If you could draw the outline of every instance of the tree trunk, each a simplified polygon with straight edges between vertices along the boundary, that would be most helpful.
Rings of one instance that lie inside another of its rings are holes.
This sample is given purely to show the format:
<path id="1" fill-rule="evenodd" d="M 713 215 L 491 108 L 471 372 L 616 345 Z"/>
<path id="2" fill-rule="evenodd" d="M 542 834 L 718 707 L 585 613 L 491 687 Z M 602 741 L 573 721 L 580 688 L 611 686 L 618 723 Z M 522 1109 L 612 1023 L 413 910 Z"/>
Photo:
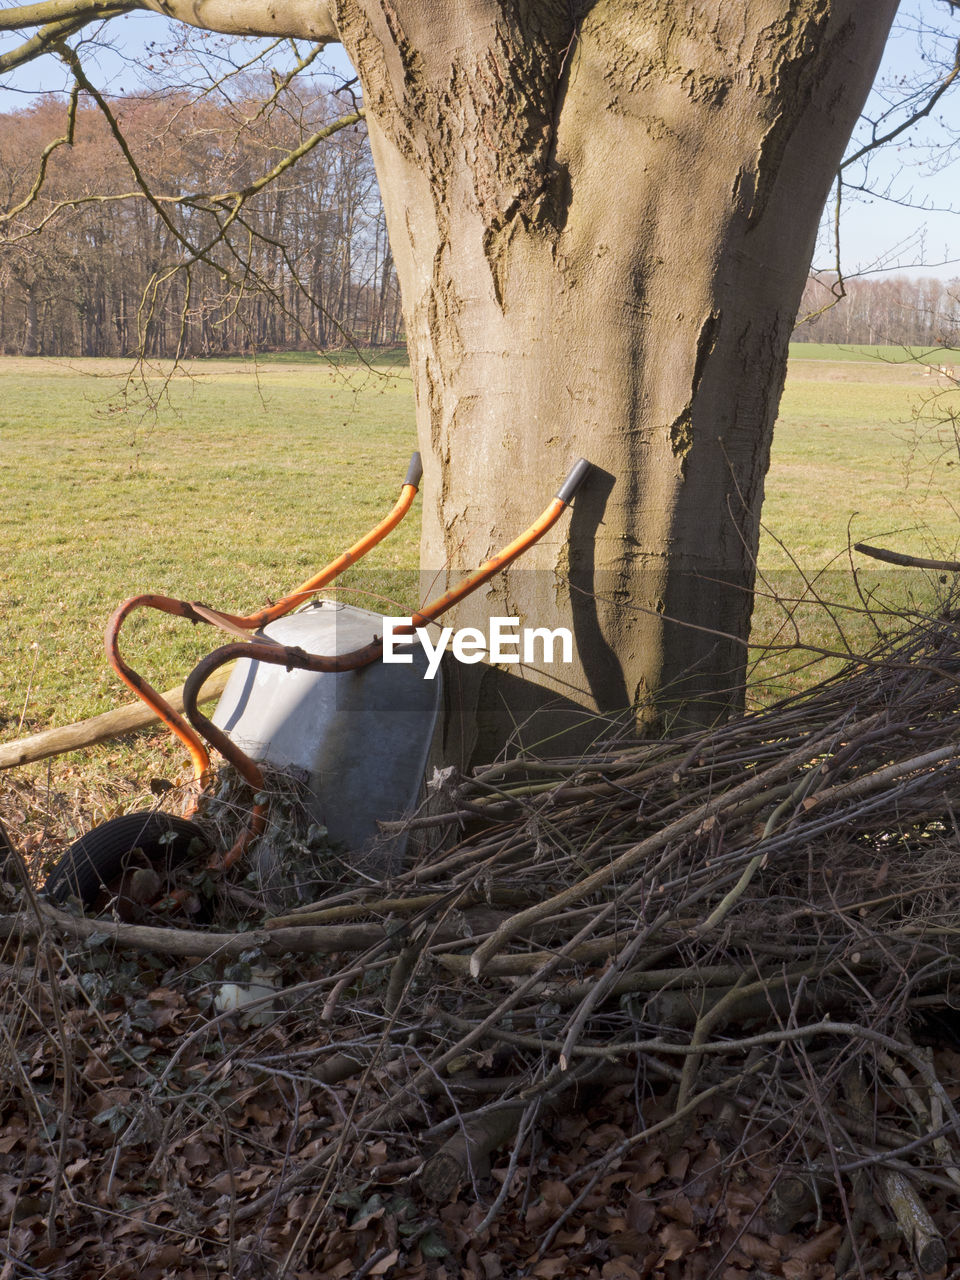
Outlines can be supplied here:
<path id="1" fill-rule="evenodd" d="M 335 7 L 340 36 L 363 81 L 368 125 L 403 296 L 425 473 L 422 569 L 456 579 L 529 524 L 581 453 L 603 470 L 576 499 L 575 510 L 487 592 L 466 602 L 449 622 L 462 627 L 495 615 L 519 616 L 523 625 L 572 628 L 577 648 L 575 665 L 525 668 L 522 679 L 490 667 L 457 667 L 454 703 L 467 736 L 448 758 L 489 755 L 545 693 L 564 700 L 569 716 L 620 713 L 664 727 L 712 722 L 741 704 L 763 486 L 790 338 L 823 202 L 876 70 L 897 0 L 754 0 L 749 4 L 625 0 L 569 5 L 480 0 L 446 6 L 342 0 Z"/>
<path id="2" fill-rule="evenodd" d="M 25 304 L 25 322 L 24 335 L 20 353 L 25 356 L 37 356 L 39 349 L 39 318 L 37 298 L 38 285 L 34 282 L 24 286 Z"/>

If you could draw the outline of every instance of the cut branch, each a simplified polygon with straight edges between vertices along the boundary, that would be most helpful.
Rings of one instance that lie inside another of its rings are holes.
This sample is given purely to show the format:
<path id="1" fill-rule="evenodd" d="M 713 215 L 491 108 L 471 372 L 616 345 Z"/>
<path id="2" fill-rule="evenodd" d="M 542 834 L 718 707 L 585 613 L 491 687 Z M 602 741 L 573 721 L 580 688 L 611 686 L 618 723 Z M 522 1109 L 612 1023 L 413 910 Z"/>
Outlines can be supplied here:
<path id="1" fill-rule="evenodd" d="M 471 1177 L 477 1177 L 488 1154 L 506 1142 L 515 1134 L 527 1104 L 522 1101 L 486 1110 L 475 1116 L 465 1118 L 458 1132 L 427 1160 L 419 1179 L 419 1185 L 429 1199 L 437 1203 L 445 1203 L 453 1197 L 460 1186 Z"/>
<path id="2" fill-rule="evenodd" d="M 225 933 L 121 923 L 106 919 L 79 917 L 54 907 L 46 901 L 38 901 L 39 914 L 48 925 L 69 937 L 81 940 L 97 937 L 119 948 L 179 957 L 236 956 L 252 949 L 260 949 L 265 955 L 278 956 L 288 953 L 325 954 L 363 951 L 387 943 L 398 950 L 405 940 L 405 931 L 390 924 L 376 923 L 289 927 L 276 929 Z M 33 937 L 39 931 L 41 921 L 21 913 L 17 915 L 0 916 L 0 938 L 12 936 Z M 470 932 L 482 932 L 490 922 L 488 910 L 477 908 L 463 914 Z M 456 925 L 441 922 L 433 935 L 433 941 L 440 944 L 461 941 L 461 935 Z"/>
<path id="3" fill-rule="evenodd" d="M 144 728 L 158 721 L 158 717 L 145 703 L 137 702 L 67 726 L 57 727 L 8 743 L 0 744 L 0 770 L 14 767 L 77 750 Z M 202 689 L 199 701 L 208 702 L 222 693 L 232 668 L 223 668 L 215 673 Z M 161 695 L 177 711 L 183 711 L 182 684 Z"/>
<path id="4" fill-rule="evenodd" d="M 879 1184 L 884 1198 L 894 1215 L 913 1253 L 919 1268 L 926 1273 L 938 1271 L 947 1265 L 948 1255 L 944 1241 L 910 1181 L 901 1172 L 885 1169 L 879 1175 Z"/>
<path id="5" fill-rule="evenodd" d="M 913 556 L 875 547 L 862 543 L 856 543 L 852 549 L 879 560 L 900 566 L 925 568 L 950 572 L 960 572 L 960 561 L 931 559 Z"/>

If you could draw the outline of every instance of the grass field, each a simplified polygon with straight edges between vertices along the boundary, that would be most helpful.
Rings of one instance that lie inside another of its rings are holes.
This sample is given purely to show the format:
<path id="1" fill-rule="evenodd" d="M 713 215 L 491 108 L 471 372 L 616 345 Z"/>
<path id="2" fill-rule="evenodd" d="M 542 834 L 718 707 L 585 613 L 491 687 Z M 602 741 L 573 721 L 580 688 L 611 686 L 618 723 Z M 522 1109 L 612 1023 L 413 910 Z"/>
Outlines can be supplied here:
<path id="1" fill-rule="evenodd" d="M 251 365 L 208 363 L 167 387 L 157 418 L 109 405 L 110 383 L 91 376 L 123 372 L 119 363 L 0 360 L 0 452 L 0 540 L 6 551 L 0 568 L 0 726 L 4 739 L 25 731 L 78 718 L 129 700 L 103 660 L 102 629 L 107 617 L 124 597 L 146 590 L 203 600 L 233 610 L 253 609 L 296 585 L 386 513 L 396 498 L 413 446 L 413 409 L 409 377 L 391 368 L 384 377 L 363 367 L 337 373 L 324 363 Z M 162 687 L 178 683 L 211 642 L 180 622 L 152 617 L 147 623 L 132 619 L 125 643 Z M 379 566 L 415 567 L 418 530 L 414 516 L 375 552 Z"/>
<path id="2" fill-rule="evenodd" d="M 848 348 L 794 343 L 767 479 L 753 633 L 755 652 L 764 654 L 754 674 L 756 702 L 795 691 L 839 665 L 837 661 L 811 666 L 805 654 L 777 654 L 776 647 L 801 639 L 807 647 L 840 653 L 865 651 L 877 633 L 863 610 L 929 610 L 945 586 L 936 575 L 914 569 L 896 570 L 847 549 L 856 541 L 935 559 L 957 559 L 960 542 L 960 454 L 955 416 L 960 409 L 960 393 L 946 380 L 923 376 L 916 357 L 937 361 L 926 351 L 897 348 Z"/>
<path id="3" fill-rule="evenodd" d="M 126 366 L 109 361 L 0 359 L 0 545 L 0 740 L 90 715 L 130 700 L 104 662 L 101 636 L 105 619 L 124 596 L 151 589 L 234 609 L 252 609 L 292 587 L 369 526 L 392 504 L 414 443 L 412 391 L 408 373 L 393 351 L 372 369 L 347 357 L 335 368 L 323 360 L 285 358 L 259 363 L 204 362 L 155 392 L 162 393 L 156 415 L 124 404 L 118 393 Z M 812 577 L 833 600 L 856 601 L 848 579 L 847 536 L 917 554 L 956 557 L 959 539 L 956 425 L 924 426 L 921 403 L 939 415 L 960 410 L 960 393 L 921 375 L 915 363 L 867 351 L 798 343 L 794 350 L 768 482 L 760 565 L 770 590 L 792 599 Z M 161 689 L 179 682 L 211 641 L 179 621 L 152 618 L 125 631 L 127 649 Z M 367 562 L 391 571 L 415 568 L 419 519 L 415 512 Z M 860 559 L 866 585 L 899 602 L 927 594 L 921 574 L 892 574 Z M 761 599 L 756 619 L 756 639 L 782 638 L 783 606 Z M 830 618 L 807 609 L 803 624 L 813 641 L 835 649 L 839 642 Z M 379 585 L 387 593 L 400 590 L 387 575 Z"/>
<path id="4" fill-rule="evenodd" d="M 921 361 L 935 364 L 943 360 L 947 363 L 954 363 L 954 357 L 936 348 L 919 347 L 859 345 L 843 345 L 806 342 L 796 342 L 791 345 L 791 359 L 794 363 L 804 359 L 821 360 L 842 363 L 869 361 L 874 362 L 901 363 Z"/>
<path id="5" fill-rule="evenodd" d="M 763 516 L 767 529 L 781 539 L 792 556 L 807 569 L 821 568 L 846 547 L 848 522 L 852 541 L 893 540 L 901 551 L 943 558 L 953 557 L 960 538 L 960 519 L 949 495 L 960 498 L 956 425 L 948 416 L 960 412 L 960 394 L 945 382 L 921 377 L 916 365 L 873 360 L 810 359 L 805 348 L 813 344 L 795 344 L 775 437 Z M 761 565 L 772 566 L 784 558 L 769 537 L 760 548 Z"/>

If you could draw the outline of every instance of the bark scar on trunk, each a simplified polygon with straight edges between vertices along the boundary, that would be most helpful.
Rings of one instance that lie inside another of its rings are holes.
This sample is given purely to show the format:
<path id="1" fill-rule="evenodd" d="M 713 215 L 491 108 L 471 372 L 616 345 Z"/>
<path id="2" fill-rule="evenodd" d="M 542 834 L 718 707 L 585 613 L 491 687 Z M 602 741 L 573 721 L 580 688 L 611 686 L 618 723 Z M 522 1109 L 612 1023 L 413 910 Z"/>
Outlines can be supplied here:
<path id="1" fill-rule="evenodd" d="M 674 455 L 680 462 L 682 475 L 689 454 L 693 446 L 693 404 L 703 377 L 707 359 L 715 347 L 722 313 L 717 310 L 710 313 L 701 326 L 698 336 L 691 385 L 690 400 L 683 410 L 672 422 L 669 429 L 671 448 Z"/>
<path id="2" fill-rule="evenodd" d="M 830 15 L 827 0 L 822 0 L 810 13 L 786 15 L 765 33 L 787 53 L 773 73 L 776 84 L 775 98 L 781 106 L 760 142 L 752 200 L 747 209 L 747 230 L 752 229 L 762 218 L 781 169 L 781 162 L 803 112 L 822 90 L 821 79 L 837 56 L 836 51 L 823 56 L 822 46 L 834 51 L 845 45 L 853 34 L 853 24 L 848 20 L 841 24 L 831 39 L 825 42 L 824 35 Z"/>
<path id="3" fill-rule="evenodd" d="M 360 74 L 369 108 L 395 147 L 429 177 L 437 226 L 443 239 L 448 239 L 451 219 L 470 211 L 480 216 L 482 250 L 491 274 L 497 304 L 501 306 L 508 245 L 515 233 L 549 221 L 558 201 L 547 198 L 556 186 L 554 152 L 560 87 L 577 17 L 575 10 L 546 5 L 502 9 L 491 29 L 482 29 L 478 38 L 461 22 L 425 49 L 415 49 L 402 23 L 403 6 L 384 0 L 380 21 L 368 19 L 355 0 L 341 0 L 338 17 L 343 42 Z"/>

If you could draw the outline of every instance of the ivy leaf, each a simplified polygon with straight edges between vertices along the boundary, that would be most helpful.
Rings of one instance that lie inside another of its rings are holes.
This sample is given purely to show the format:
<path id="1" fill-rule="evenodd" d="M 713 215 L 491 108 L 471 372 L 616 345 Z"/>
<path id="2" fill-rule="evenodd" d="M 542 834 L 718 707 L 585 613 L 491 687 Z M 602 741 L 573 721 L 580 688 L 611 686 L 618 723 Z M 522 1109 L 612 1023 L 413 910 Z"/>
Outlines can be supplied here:
<path id="1" fill-rule="evenodd" d="M 439 1259 L 446 1257 L 450 1251 L 447 1245 L 441 1237 L 434 1232 L 429 1232 L 420 1242 L 420 1251 L 425 1258 Z"/>

